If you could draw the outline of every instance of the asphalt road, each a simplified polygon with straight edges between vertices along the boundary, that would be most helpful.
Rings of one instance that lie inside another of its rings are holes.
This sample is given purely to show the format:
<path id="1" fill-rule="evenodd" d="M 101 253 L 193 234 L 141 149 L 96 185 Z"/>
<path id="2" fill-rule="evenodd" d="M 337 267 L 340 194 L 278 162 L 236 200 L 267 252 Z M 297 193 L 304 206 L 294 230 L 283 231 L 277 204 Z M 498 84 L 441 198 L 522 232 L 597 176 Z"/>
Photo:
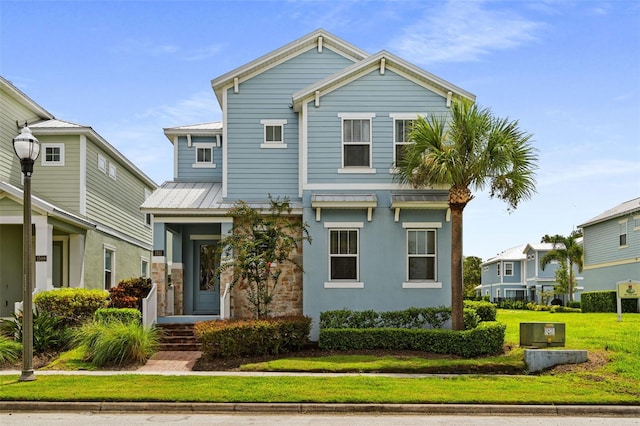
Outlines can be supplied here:
<path id="1" fill-rule="evenodd" d="M 640 418 L 540 416 L 452 416 L 430 415 L 388 415 L 384 414 L 368 415 L 357 414 L 351 415 L 326 415 L 304 414 L 283 415 L 261 414 L 162 414 L 145 413 L 141 414 L 87 413 L 58 413 L 54 412 L 38 413 L 20 413 L 0 413 L 0 426 L 25 426 L 94 425 L 98 426 L 115 425 L 125 426 L 144 425 L 173 425 L 184 426 L 207 425 L 242 426 L 394 426 L 440 425 L 447 426 L 467 425 L 494 426 L 512 425 L 525 426 L 541 425 L 548 426 L 583 426 L 587 425 L 610 426 L 640 425 Z"/>

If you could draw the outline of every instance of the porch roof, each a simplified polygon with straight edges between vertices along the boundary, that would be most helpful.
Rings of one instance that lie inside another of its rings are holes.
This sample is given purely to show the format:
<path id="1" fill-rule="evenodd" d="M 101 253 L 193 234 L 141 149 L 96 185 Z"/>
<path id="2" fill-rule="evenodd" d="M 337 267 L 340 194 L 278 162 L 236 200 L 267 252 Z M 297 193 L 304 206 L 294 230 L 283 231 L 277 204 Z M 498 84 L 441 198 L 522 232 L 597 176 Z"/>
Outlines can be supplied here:
<path id="1" fill-rule="evenodd" d="M 141 207 L 141 211 L 157 214 L 193 214 L 197 215 L 210 214 L 226 214 L 234 205 L 234 201 L 224 199 L 222 195 L 222 184 L 218 182 L 180 182 L 170 181 L 164 183 L 145 200 Z M 246 204 L 255 209 L 269 208 L 270 204 L 266 198 L 263 200 L 253 201 L 245 200 Z M 297 210 L 302 208 L 302 203 L 290 200 L 291 209 Z"/>

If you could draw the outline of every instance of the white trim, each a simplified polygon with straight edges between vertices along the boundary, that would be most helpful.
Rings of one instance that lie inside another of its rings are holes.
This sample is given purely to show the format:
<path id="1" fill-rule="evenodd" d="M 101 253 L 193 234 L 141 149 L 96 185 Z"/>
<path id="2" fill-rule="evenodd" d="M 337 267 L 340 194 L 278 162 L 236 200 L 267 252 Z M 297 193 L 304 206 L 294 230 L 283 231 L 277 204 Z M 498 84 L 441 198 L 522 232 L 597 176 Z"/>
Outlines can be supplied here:
<path id="1" fill-rule="evenodd" d="M 106 157 L 99 153 L 98 152 L 97 163 L 97 169 L 105 174 L 107 174 L 107 161 Z"/>
<path id="2" fill-rule="evenodd" d="M 402 288 L 405 289 L 441 289 L 442 287 L 442 283 L 433 281 L 434 282 L 403 282 L 402 284 Z"/>
<path id="3" fill-rule="evenodd" d="M 173 157 L 174 155 L 173 162 L 173 173 L 174 179 L 178 177 L 178 159 L 179 145 L 178 147 L 179 142 L 179 138 L 177 135 L 173 137 Z"/>
<path id="4" fill-rule="evenodd" d="M 358 166 L 355 166 L 351 167 L 345 167 L 337 169 L 337 173 L 342 174 L 374 174 L 377 172 L 375 168 L 366 167 Z"/>
<path id="5" fill-rule="evenodd" d="M 342 119 L 372 119 L 376 117 L 376 113 L 358 112 L 348 112 L 344 113 L 338 113 L 337 116 Z"/>
<path id="6" fill-rule="evenodd" d="M 285 119 L 261 119 L 259 123 L 265 126 L 283 126 L 287 124 L 287 120 Z"/>
<path id="7" fill-rule="evenodd" d="M 407 184 L 395 183 L 389 183 L 385 184 L 383 183 L 308 183 L 304 185 L 303 190 L 382 190 L 405 190 L 414 189 L 413 187 Z M 450 186 L 442 184 L 444 185 L 438 185 L 422 188 L 426 190 L 431 189 L 437 189 L 448 190 Z"/>
<path id="8" fill-rule="evenodd" d="M 307 116 L 308 112 L 307 105 L 306 102 L 303 106 L 299 115 L 299 163 L 300 167 L 299 172 L 299 197 L 303 197 L 303 188 L 308 182 L 308 157 L 307 159 L 308 151 L 307 128 Z"/>
<path id="9" fill-rule="evenodd" d="M 80 135 L 79 142 L 79 154 L 80 158 L 79 169 L 79 213 L 82 215 L 86 215 L 86 209 L 87 205 L 86 201 L 87 189 L 87 140 L 85 135 Z"/>
<path id="10" fill-rule="evenodd" d="M 287 144 L 286 144 L 279 142 L 265 142 L 260 145 L 260 148 L 267 149 L 285 149 L 287 148 Z"/>
<path id="11" fill-rule="evenodd" d="M 442 223 L 440 222 L 402 222 L 402 228 L 408 229 L 409 228 L 414 229 L 418 228 L 423 229 L 427 229 L 442 228 Z"/>
<path id="12" fill-rule="evenodd" d="M 228 146 L 229 142 L 228 133 L 227 105 L 227 90 L 226 88 L 222 90 L 222 105 L 223 127 L 222 129 L 223 133 L 223 139 L 222 150 L 223 158 L 221 164 L 223 165 L 222 170 L 222 197 L 225 198 L 227 197 L 228 185 L 228 166 L 226 167 L 224 166 L 229 164 L 228 161 Z"/>
<path id="13" fill-rule="evenodd" d="M 347 282 L 333 281 L 328 282 L 324 282 L 324 288 L 329 289 L 360 289 L 364 288 L 364 282 L 351 281 Z"/>
<path id="14" fill-rule="evenodd" d="M 200 217 L 176 216 L 177 217 L 170 216 L 166 217 L 158 216 L 154 216 L 154 223 L 233 223 L 233 217 L 218 217 L 204 216 Z"/>
<path id="15" fill-rule="evenodd" d="M 40 148 L 41 152 L 41 166 L 46 167 L 61 167 L 65 166 L 65 143 L 42 143 Z M 60 159 L 58 161 L 50 160 L 48 161 L 46 158 L 46 148 L 59 148 L 59 155 Z"/>
<path id="16" fill-rule="evenodd" d="M 51 252 L 51 261 L 52 271 L 51 276 L 52 284 L 53 286 L 53 242 L 62 242 L 62 280 L 61 287 L 69 287 L 69 235 L 60 236 L 62 235 L 52 235 L 51 241 L 52 245 Z"/>
<path id="17" fill-rule="evenodd" d="M 194 148 L 195 156 L 194 162 L 192 164 L 192 168 L 216 168 L 216 165 L 214 161 L 214 152 L 215 143 L 193 143 L 192 146 Z M 198 161 L 198 149 L 209 150 L 211 154 L 211 162 L 202 161 Z"/>
<path id="18" fill-rule="evenodd" d="M 112 246 L 108 244 L 103 244 L 102 269 L 102 287 L 105 291 L 115 286 L 116 282 L 115 278 L 116 274 L 116 247 Z M 105 279 L 105 274 L 107 270 L 105 265 L 106 255 L 107 251 L 111 253 L 111 267 L 109 270 L 110 274 L 110 281 L 107 286 Z"/>
<path id="19" fill-rule="evenodd" d="M 419 113 L 389 113 L 389 117 L 394 120 L 417 120 L 419 116 L 420 117 L 425 117 L 426 113 L 421 114 Z"/>
<path id="20" fill-rule="evenodd" d="M 108 176 L 115 181 L 116 179 L 117 181 L 117 170 L 116 166 L 113 162 L 109 162 L 108 171 Z"/>
<path id="21" fill-rule="evenodd" d="M 359 228 L 359 229 L 364 227 L 364 222 L 325 222 L 324 224 L 324 228 Z"/>
<path id="22" fill-rule="evenodd" d="M 140 275 L 144 278 L 150 278 L 151 267 L 151 263 L 148 257 L 141 256 L 140 259 Z M 144 274 L 143 273 L 142 267 L 145 262 L 147 266 L 147 272 L 148 273 Z"/>
<path id="23" fill-rule="evenodd" d="M 282 149 L 287 147 L 287 144 L 285 142 L 285 131 L 284 127 L 287 123 L 287 119 L 262 119 L 259 124 L 263 125 L 263 143 L 259 146 L 262 148 L 275 148 Z M 267 141 L 267 127 L 280 127 L 281 131 L 281 141 Z"/>

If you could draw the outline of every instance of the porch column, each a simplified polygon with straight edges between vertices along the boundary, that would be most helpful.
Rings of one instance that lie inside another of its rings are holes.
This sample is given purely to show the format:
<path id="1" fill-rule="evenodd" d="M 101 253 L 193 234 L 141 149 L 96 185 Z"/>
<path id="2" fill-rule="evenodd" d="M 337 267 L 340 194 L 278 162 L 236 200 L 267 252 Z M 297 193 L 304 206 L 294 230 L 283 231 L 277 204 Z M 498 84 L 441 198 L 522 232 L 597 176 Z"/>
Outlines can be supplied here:
<path id="1" fill-rule="evenodd" d="M 69 239 L 69 287 L 80 288 L 84 288 L 84 268 L 85 246 L 85 236 L 81 234 L 70 234 Z"/>
<path id="2" fill-rule="evenodd" d="M 176 315 L 184 315 L 184 270 L 182 250 L 182 233 L 174 230 L 168 232 L 170 233 L 171 245 L 171 272 L 171 285 L 173 288 L 173 305 L 171 308 L 175 316 Z"/>
<path id="3" fill-rule="evenodd" d="M 35 253 L 34 290 L 44 291 L 53 289 L 52 280 L 52 240 L 53 226 L 48 224 L 46 216 L 36 216 L 31 220 L 35 226 Z"/>
<path id="4" fill-rule="evenodd" d="M 166 245 L 165 224 L 154 222 L 153 227 L 153 252 L 151 268 L 151 279 L 157 286 L 157 316 L 167 316 L 166 302 L 167 276 L 166 251 Z"/>

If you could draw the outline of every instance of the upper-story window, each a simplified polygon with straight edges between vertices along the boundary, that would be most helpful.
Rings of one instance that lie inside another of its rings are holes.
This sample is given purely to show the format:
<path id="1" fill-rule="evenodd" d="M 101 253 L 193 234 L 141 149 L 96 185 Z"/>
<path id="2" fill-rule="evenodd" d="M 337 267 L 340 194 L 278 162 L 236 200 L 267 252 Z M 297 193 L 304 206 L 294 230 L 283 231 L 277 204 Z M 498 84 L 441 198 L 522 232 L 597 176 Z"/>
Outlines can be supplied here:
<path id="1" fill-rule="evenodd" d="M 619 246 L 622 247 L 627 246 L 627 220 L 625 220 L 619 222 Z"/>
<path id="2" fill-rule="evenodd" d="M 505 262 L 504 265 L 504 275 L 507 276 L 513 276 L 514 274 L 514 266 L 513 262 Z"/>
<path id="3" fill-rule="evenodd" d="M 376 115 L 371 113 L 345 113 L 338 116 L 342 118 L 342 165 L 343 169 L 354 168 L 367 168 L 371 169 L 371 159 L 372 151 L 371 147 L 372 135 L 372 119 Z"/>
<path id="4" fill-rule="evenodd" d="M 64 144 L 56 143 L 43 143 L 41 147 L 42 153 L 42 158 L 41 162 L 42 166 L 64 166 L 65 162 L 65 155 Z"/>
<path id="5" fill-rule="evenodd" d="M 414 124 L 417 119 L 417 114 L 393 113 L 389 115 L 393 119 L 394 125 L 394 129 L 393 144 L 394 148 L 393 153 L 393 164 L 395 168 L 399 161 L 403 160 L 408 145 L 413 142 L 408 138 Z"/>
<path id="6" fill-rule="evenodd" d="M 109 163 L 109 171 L 108 173 L 110 178 L 111 178 L 114 180 L 116 180 L 117 176 L 117 169 L 115 164 L 113 163 Z"/>
<path id="7" fill-rule="evenodd" d="M 105 157 L 103 155 L 99 154 L 98 155 L 98 161 L 97 163 L 98 169 L 104 173 L 108 172 L 107 171 L 107 161 Z"/>
<path id="8" fill-rule="evenodd" d="M 436 281 L 436 231 L 425 229 L 407 229 L 407 236 L 408 277 L 408 281 Z"/>
<path id="9" fill-rule="evenodd" d="M 284 137 L 284 127 L 287 123 L 287 120 L 269 119 L 271 120 L 261 120 L 260 122 L 263 126 L 264 129 L 263 134 L 263 143 L 261 144 L 261 148 L 286 148 Z"/>
<path id="10" fill-rule="evenodd" d="M 215 145 L 214 143 L 194 143 L 193 146 L 195 149 L 195 160 L 191 167 L 196 168 L 215 168 L 216 166 L 214 162 L 213 149 Z"/>

